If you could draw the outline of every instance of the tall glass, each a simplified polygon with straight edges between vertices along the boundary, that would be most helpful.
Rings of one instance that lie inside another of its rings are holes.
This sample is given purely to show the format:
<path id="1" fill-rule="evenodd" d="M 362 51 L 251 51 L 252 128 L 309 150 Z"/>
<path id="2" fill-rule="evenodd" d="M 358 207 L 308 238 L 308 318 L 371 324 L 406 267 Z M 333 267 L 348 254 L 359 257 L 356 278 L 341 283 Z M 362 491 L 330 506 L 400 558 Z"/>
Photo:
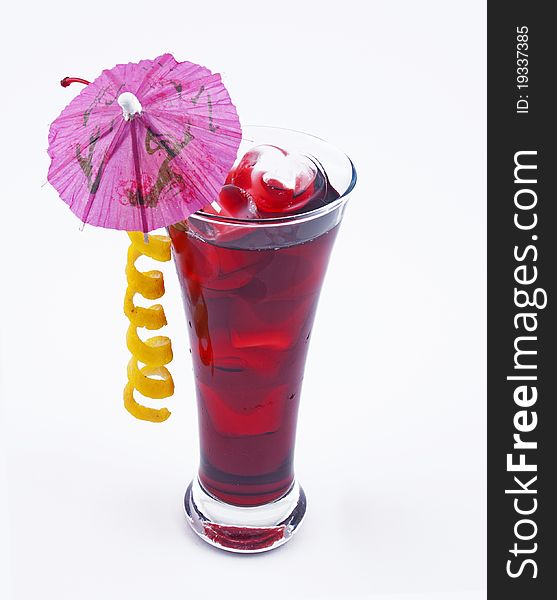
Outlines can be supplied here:
<path id="1" fill-rule="evenodd" d="M 215 546 L 235 552 L 259 552 L 274 548 L 289 540 L 305 515 L 306 504 L 304 492 L 294 478 L 293 463 L 297 416 L 306 357 L 315 313 L 330 254 L 349 194 L 356 182 L 355 170 L 348 157 L 318 138 L 289 130 L 255 127 L 246 129 L 239 155 L 254 145 L 263 143 L 303 152 L 321 166 L 339 197 L 331 203 L 307 213 L 267 219 L 235 219 L 199 212 L 169 229 L 188 322 L 198 402 L 201 464 L 198 475 L 186 490 L 185 507 L 189 522 L 198 535 Z"/>

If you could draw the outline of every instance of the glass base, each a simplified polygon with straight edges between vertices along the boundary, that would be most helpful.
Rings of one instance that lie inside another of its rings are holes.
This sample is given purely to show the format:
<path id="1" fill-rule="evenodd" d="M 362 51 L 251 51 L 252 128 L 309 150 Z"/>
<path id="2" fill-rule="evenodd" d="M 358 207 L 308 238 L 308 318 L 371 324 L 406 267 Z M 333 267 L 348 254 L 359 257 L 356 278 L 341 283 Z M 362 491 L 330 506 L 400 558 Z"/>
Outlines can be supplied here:
<path id="1" fill-rule="evenodd" d="M 185 509 L 191 527 L 204 541 L 216 547 L 227 551 L 239 553 L 256 553 L 271 550 L 280 546 L 290 540 L 304 518 L 306 507 L 306 498 L 303 490 L 296 481 L 288 492 L 278 500 L 259 506 L 241 507 L 225 503 L 207 494 L 196 477 L 187 488 L 184 501 Z"/>

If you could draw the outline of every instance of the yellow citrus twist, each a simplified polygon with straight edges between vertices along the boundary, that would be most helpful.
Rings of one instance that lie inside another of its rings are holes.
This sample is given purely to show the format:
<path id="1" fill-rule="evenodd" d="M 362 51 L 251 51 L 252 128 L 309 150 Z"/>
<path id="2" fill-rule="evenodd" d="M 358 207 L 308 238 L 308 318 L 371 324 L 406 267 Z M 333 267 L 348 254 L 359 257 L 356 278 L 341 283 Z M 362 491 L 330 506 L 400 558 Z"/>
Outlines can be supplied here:
<path id="1" fill-rule="evenodd" d="M 143 272 L 137 270 L 135 263 L 140 256 L 144 255 L 161 262 L 169 261 L 171 257 L 170 237 L 162 235 L 148 235 L 146 241 L 142 232 L 128 232 L 131 244 L 128 250 L 126 268 L 127 288 L 124 301 L 124 311 L 130 322 L 126 338 L 128 348 L 132 355 L 127 368 L 128 382 L 124 390 L 124 405 L 131 414 L 139 419 L 155 422 L 165 421 L 171 414 L 167 408 L 155 409 L 141 405 L 134 398 L 134 389 L 147 398 L 162 399 L 171 396 L 174 391 L 174 383 L 171 375 L 166 366 L 173 358 L 171 342 L 167 336 L 155 336 L 142 341 L 137 332 L 138 327 L 150 330 L 156 330 L 167 324 L 163 307 L 159 303 L 148 307 L 134 305 L 134 297 L 136 292 L 149 300 L 154 300 L 162 297 L 164 293 L 164 281 L 162 272 L 158 270 Z"/>

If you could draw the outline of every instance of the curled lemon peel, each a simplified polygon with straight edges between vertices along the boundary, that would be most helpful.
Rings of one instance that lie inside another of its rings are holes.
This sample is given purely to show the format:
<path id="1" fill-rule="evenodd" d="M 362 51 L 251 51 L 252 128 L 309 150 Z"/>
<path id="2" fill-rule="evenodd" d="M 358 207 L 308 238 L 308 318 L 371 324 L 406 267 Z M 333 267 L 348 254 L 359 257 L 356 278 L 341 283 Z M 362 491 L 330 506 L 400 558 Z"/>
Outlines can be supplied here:
<path id="1" fill-rule="evenodd" d="M 163 307 L 159 304 L 143 307 L 135 305 L 134 298 L 137 293 L 149 300 L 155 300 L 163 296 L 165 290 L 163 274 L 158 270 L 142 272 L 136 268 L 135 263 L 139 257 L 143 255 L 162 263 L 171 259 L 170 237 L 162 235 L 148 235 L 146 242 L 142 232 L 127 232 L 131 242 L 127 255 L 126 271 L 127 287 L 124 299 L 124 312 L 130 323 L 126 337 L 127 347 L 132 355 L 127 370 L 128 381 L 123 394 L 125 407 L 135 418 L 156 422 L 166 421 L 171 413 L 167 408 L 156 409 L 139 404 L 134 397 L 135 389 L 145 397 L 159 400 L 171 396 L 174 392 L 174 383 L 170 373 L 166 366 L 173 358 L 171 342 L 167 336 L 153 336 L 144 341 L 139 337 L 137 329 L 158 330 L 167 323 Z M 144 363 L 141 368 L 138 363 Z"/>

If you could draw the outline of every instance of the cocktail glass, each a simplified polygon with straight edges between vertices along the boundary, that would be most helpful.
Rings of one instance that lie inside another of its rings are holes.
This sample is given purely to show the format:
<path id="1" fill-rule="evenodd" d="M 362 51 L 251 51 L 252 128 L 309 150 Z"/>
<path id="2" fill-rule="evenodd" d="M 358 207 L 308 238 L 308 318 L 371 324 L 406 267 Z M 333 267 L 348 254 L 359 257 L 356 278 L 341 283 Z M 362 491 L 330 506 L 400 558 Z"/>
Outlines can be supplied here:
<path id="1" fill-rule="evenodd" d="M 288 130 L 263 127 L 252 127 L 245 130 L 239 156 L 254 145 L 264 143 L 304 153 L 324 170 L 329 185 L 336 190 L 337 199 L 310 212 L 263 219 L 239 219 L 201 212 L 193 214 L 186 222 L 169 228 L 188 324 L 197 393 L 201 460 L 198 475 L 187 488 L 185 499 L 186 514 L 194 531 L 207 542 L 225 550 L 248 553 L 270 550 L 287 542 L 301 523 L 306 509 L 306 497 L 294 476 L 293 463 L 297 416 L 306 356 L 315 313 L 329 258 L 348 198 L 356 182 L 355 170 L 349 157 L 317 137 Z"/>

